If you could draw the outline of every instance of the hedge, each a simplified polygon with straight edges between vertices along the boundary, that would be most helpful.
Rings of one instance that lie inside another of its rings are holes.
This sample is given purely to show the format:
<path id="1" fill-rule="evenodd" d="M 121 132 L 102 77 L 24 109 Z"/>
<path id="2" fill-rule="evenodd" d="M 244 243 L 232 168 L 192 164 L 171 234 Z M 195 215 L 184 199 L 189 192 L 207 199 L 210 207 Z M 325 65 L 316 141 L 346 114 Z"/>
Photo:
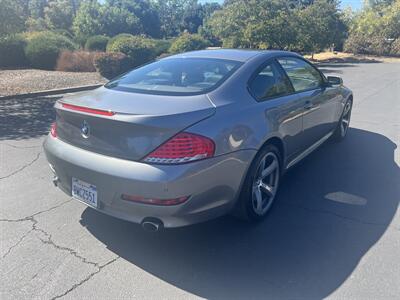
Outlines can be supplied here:
<path id="1" fill-rule="evenodd" d="M 174 53 L 178 53 L 190 51 L 197 50 L 205 49 L 208 45 L 208 41 L 207 41 L 197 34 L 194 34 L 184 33 L 173 42 L 169 50 L 169 52 Z"/>
<path id="2" fill-rule="evenodd" d="M 94 64 L 97 71 L 104 77 L 108 79 L 111 79 L 130 70 L 133 66 L 131 61 L 125 54 L 121 53 L 97 53 L 94 58 Z"/>
<path id="3" fill-rule="evenodd" d="M 44 32 L 33 35 L 28 41 L 25 49 L 25 53 L 28 60 L 31 66 L 35 68 L 42 69 L 52 70 L 55 66 L 59 55 L 62 50 L 75 50 L 77 47 L 71 40 L 64 36 L 50 32 Z"/>
<path id="4" fill-rule="evenodd" d="M 57 71 L 72 72 L 95 72 L 96 70 L 94 64 L 94 59 L 96 52 L 82 51 L 75 51 L 63 50 L 60 54 L 57 62 L 56 69 Z"/>
<path id="5" fill-rule="evenodd" d="M 157 46 L 154 40 L 138 36 L 121 36 L 116 39 L 107 45 L 107 52 L 119 52 L 124 54 L 129 57 L 133 66 L 135 67 L 143 64 L 156 58 L 157 54 Z"/>
<path id="6" fill-rule="evenodd" d="M 111 49 L 114 48 L 114 44 L 115 42 L 125 38 L 129 38 L 134 37 L 132 34 L 122 33 L 115 36 L 110 39 L 109 40 L 107 44 L 106 49 L 107 52 L 111 52 L 110 48 Z"/>
<path id="7" fill-rule="evenodd" d="M 109 38 L 105 36 L 101 35 L 97 35 L 89 38 L 87 40 L 85 44 L 85 50 L 90 51 L 106 51 L 107 43 L 109 42 Z"/>
<path id="8" fill-rule="evenodd" d="M 154 38 L 155 48 L 155 52 L 156 56 L 159 56 L 163 54 L 168 53 L 169 49 L 171 46 L 172 42 L 171 40 L 155 39 Z"/>
<path id="9" fill-rule="evenodd" d="M 384 37 L 378 36 L 369 36 L 364 34 L 356 33 L 352 33 L 344 43 L 344 51 L 352 53 L 361 54 L 381 55 L 400 56 L 400 38 L 394 41 L 390 41 Z"/>
<path id="10" fill-rule="evenodd" d="M 21 36 L 10 36 L 0 37 L 0 67 L 12 67 L 10 68 L 19 67 L 23 67 L 27 65 L 27 61 L 24 50 L 26 42 Z"/>

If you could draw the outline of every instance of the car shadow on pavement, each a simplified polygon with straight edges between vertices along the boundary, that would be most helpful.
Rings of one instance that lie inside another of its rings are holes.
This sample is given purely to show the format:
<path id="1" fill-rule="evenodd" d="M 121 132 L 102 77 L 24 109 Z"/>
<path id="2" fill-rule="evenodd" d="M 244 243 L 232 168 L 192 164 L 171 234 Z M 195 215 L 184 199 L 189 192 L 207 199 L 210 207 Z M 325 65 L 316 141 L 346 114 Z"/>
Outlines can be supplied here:
<path id="1" fill-rule="evenodd" d="M 142 231 L 139 226 L 104 215 L 88 208 L 82 214 L 81 224 L 112 251 L 127 261 L 163 280 L 181 289 L 204 298 L 226 298 L 233 299 L 264 298 L 281 299 L 304 298 L 324 298 L 340 287 L 351 274 L 361 259 L 382 236 L 388 228 L 399 204 L 400 184 L 400 170 L 394 159 L 395 144 L 383 135 L 358 129 L 351 128 L 346 139 L 339 144 L 327 143 L 284 176 L 277 201 L 266 220 L 253 226 L 228 216 L 202 224 L 152 234 Z"/>
<path id="2" fill-rule="evenodd" d="M 58 96 L 54 97 L 41 97 L 21 99 L 16 99 L 0 100 L 0 140 L 19 140 L 23 139 L 36 138 L 47 134 L 51 123 L 55 118 L 55 113 L 53 107 L 56 100 L 61 98 Z"/>

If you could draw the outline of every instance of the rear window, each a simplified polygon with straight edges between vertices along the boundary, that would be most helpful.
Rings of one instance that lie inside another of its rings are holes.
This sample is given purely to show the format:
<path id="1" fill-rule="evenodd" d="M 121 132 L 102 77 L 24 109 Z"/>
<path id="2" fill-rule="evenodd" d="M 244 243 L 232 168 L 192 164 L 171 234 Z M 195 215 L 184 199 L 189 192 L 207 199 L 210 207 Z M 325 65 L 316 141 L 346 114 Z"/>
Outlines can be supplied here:
<path id="1" fill-rule="evenodd" d="M 214 89 L 224 81 L 239 67 L 241 63 L 236 61 L 218 59 L 198 58 L 170 58 L 151 63 L 131 71 L 112 81 L 105 85 L 106 88 L 131 92 L 173 95 L 185 95 L 206 93 Z"/>

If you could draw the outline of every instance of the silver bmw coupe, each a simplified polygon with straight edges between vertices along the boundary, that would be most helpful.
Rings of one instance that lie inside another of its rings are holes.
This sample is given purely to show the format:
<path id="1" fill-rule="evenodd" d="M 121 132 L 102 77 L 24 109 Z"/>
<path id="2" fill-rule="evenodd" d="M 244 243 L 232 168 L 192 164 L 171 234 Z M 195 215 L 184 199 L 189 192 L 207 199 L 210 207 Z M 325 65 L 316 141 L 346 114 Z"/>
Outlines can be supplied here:
<path id="1" fill-rule="evenodd" d="M 339 141 L 345 137 L 349 124 L 353 99 L 352 92 L 344 86 L 340 77 L 326 77 L 314 66 L 298 54 L 282 51 L 220 50 L 205 50 L 174 55 L 135 69 L 113 80 L 96 90 L 65 97 L 55 103 L 56 119 L 43 145 L 54 176 L 55 185 L 72 197 L 104 213 L 140 224 L 146 229 L 155 231 L 163 227 L 178 227 L 208 220 L 231 212 L 250 221 L 260 220 L 266 215 L 274 201 L 283 174 L 328 139 Z"/>

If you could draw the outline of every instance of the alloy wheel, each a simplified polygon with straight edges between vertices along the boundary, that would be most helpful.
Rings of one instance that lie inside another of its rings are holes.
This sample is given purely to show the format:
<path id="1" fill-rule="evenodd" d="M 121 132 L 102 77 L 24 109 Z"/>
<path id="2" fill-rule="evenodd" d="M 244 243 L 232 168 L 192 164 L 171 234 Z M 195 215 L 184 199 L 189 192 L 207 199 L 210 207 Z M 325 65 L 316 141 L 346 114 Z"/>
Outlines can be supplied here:
<path id="1" fill-rule="evenodd" d="M 253 209 L 256 214 L 260 216 L 264 215 L 269 209 L 273 202 L 278 188 L 280 176 L 279 163 L 278 157 L 272 152 L 268 152 L 261 160 L 256 170 L 256 173 L 254 177 L 252 188 L 252 203 Z"/>
<path id="2" fill-rule="evenodd" d="M 341 132 L 342 137 L 344 137 L 346 134 L 349 127 L 350 120 L 351 114 L 351 103 L 352 102 L 348 101 L 345 106 L 340 126 Z"/>

